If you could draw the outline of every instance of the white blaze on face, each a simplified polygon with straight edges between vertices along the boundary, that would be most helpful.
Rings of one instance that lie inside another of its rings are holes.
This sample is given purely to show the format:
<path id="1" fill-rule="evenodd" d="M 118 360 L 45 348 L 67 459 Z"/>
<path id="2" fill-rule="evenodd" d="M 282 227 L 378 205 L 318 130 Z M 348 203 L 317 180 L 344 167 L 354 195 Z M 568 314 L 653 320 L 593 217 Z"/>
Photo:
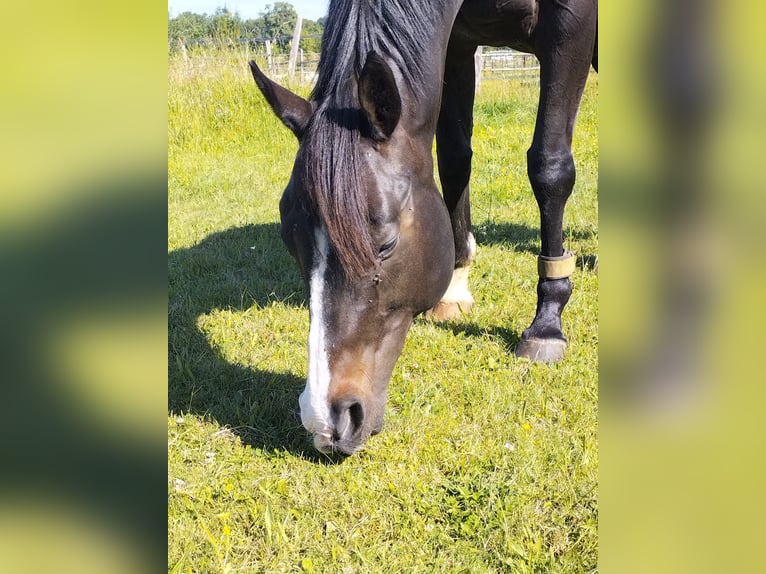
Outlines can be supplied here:
<path id="1" fill-rule="evenodd" d="M 315 230 L 315 241 L 313 262 L 310 278 L 310 325 L 308 346 L 309 352 L 308 378 L 306 386 L 299 399 L 302 424 L 312 434 L 331 435 L 328 398 L 330 377 L 326 337 L 326 327 L 323 309 L 326 282 L 327 262 L 329 251 L 328 240 L 324 228 L 320 227 Z"/>

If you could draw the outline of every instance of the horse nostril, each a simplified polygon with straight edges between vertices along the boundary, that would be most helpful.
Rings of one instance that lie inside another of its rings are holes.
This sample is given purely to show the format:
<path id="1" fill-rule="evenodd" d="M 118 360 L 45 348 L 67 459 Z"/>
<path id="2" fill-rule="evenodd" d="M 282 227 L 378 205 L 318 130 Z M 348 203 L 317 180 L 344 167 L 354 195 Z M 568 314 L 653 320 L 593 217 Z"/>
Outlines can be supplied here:
<path id="1" fill-rule="evenodd" d="M 335 438 L 340 440 L 347 439 L 357 436 L 361 432 L 364 421 L 364 408 L 362 402 L 354 398 L 335 401 L 332 406 L 333 415 L 335 419 Z"/>

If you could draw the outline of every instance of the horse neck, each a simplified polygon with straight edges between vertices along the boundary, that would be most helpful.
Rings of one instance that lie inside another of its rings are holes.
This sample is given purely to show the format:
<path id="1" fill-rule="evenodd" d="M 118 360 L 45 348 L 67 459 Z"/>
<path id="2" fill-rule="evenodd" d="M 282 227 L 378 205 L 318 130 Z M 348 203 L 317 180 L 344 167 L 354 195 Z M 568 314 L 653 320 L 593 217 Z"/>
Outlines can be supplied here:
<path id="1" fill-rule="evenodd" d="M 402 113 L 400 121 L 402 126 L 409 136 L 418 140 L 422 140 L 422 144 L 430 148 L 436 129 L 436 125 L 439 113 L 442 87 L 443 65 L 441 59 L 434 69 L 433 78 L 429 77 L 425 85 L 421 87 L 422 92 L 416 93 L 403 85 L 398 70 L 394 70 L 400 90 L 400 95 L 402 99 Z"/>
<path id="2" fill-rule="evenodd" d="M 436 8 L 434 16 L 442 20 L 442 24 L 435 27 L 433 37 L 429 39 L 426 52 L 411 54 L 412 61 L 426 62 L 426 72 L 419 90 L 412 90 L 407 85 L 400 70 L 394 69 L 402 98 L 402 118 L 403 126 L 412 137 L 423 140 L 423 144 L 430 149 L 436 129 L 436 125 L 439 113 L 443 83 L 445 59 L 448 41 L 453 23 L 462 1 L 451 2 L 431 2 Z"/>

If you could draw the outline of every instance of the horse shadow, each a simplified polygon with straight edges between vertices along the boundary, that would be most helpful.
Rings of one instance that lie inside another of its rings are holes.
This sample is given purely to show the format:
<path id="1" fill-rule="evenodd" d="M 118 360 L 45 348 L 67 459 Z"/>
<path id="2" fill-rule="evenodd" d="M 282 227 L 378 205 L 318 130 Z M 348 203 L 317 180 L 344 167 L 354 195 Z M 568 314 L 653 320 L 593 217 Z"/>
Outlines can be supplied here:
<path id="1" fill-rule="evenodd" d="M 500 326 L 494 326 L 484 327 L 472 322 L 466 322 L 449 322 L 442 324 L 443 328 L 450 330 L 455 335 L 462 334 L 477 338 L 500 339 L 503 343 L 507 352 L 513 353 L 521 338 L 520 332 Z"/>
<path id="2" fill-rule="evenodd" d="M 278 223 L 245 225 L 210 234 L 197 244 L 171 251 L 168 255 L 168 410 L 170 415 L 192 414 L 213 419 L 220 425 L 231 429 L 243 443 L 267 452 L 283 450 L 316 462 L 331 462 L 328 458 L 314 450 L 300 420 L 298 397 L 305 384 L 305 379 L 289 372 L 281 372 L 230 362 L 197 325 L 200 318 L 216 310 L 244 311 L 253 307 L 264 308 L 275 303 L 302 308 L 306 306 L 305 288 L 292 260 L 280 239 Z M 514 250 L 537 253 L 539 249 L 539 230 L 521 225 L 506 223 L 486 223 L 475 229 L 478 244 L 504 244 L 513 246 Z M 461 333 L 476 337 L 500 338 L 511 353 L 518 344 L 521 334 L 500 326 L 485 326 L 464 322 L 449 322 L 440 325 L 456 334 Z"/>
<path id="3" fill-rule="evenodd" d="M 526 225 L 506 222 L 486 221 L 473 226 L 473 232 L 478 245 L 500 245 L 512 248 L 514 251 L 532 253 L 536 255 L 540 253 L 540 228 L 532 227 Z M 595 237 L 594 230 L 580 227 L 570 227 L 564 229 L 564 241 L 571 239 L 579 241 L 590 240 Z M 596 254 L 583 254 L 578 256 L 578 266 L 591 260 Z"/>
<path id="4" fill-rule="evenodd" d="M 511 248 L 515 251 L 535 253 L 539 252 L 540 246 L 540 232 L 539 228 L 533 228 L 526 225 L 504 222 L 487 221 L 473 225 L 473 231 L 476 241 L 479 246 L 486 245 L 499 245 Z"/>
<path id="5" fill-rule="evenodd" d="M 254 306 L 265 307 L 275 302 L 296 307 L 305 306 L 304 288 L 293 262 L 280 240 L 277 223 L 246 225 L 211 234 L 193 246 L 174 250 L 168 254 L 168 283 L 169 287 L 168 326 L 169 355 L 168 374 L 168 410 L 170 415 L 193 414 L 209 418 L 232 430 L 243 443 L 266 452 L 282 450 L 316 461 L 327 460 L 314 450 L 300 421 L 298 398 L 306 380 L 288 372 L 279 372 L 231 363 L 197 326 L 200 317 L 215 310 L 243 311 Z"/>

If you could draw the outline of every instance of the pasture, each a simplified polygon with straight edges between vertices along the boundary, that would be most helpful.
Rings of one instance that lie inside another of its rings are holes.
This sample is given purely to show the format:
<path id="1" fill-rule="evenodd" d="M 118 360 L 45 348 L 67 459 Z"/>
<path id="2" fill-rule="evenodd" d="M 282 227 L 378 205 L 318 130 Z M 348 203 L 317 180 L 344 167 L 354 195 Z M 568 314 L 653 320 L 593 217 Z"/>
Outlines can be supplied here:
<path id="1" fill-rule="evenodd" d="M 301 279 L 278 235 L 278 205 L 298 145 L 293 135 L 275 118 L 252 81 L 245 52 L 210 51 L 170 57 L 168 95 L 168 197 L 169 349 L 168 442 L 168 568 L 170 572 L 595 572 L 597 556 L 597 277 L 592 268 L 598 245 L 597 216 L 597 75 L 589 77 L 575 132 L 574 152 L 579 176 L 564 219 L 565 245 L 579 256 L 573 294 L 563 316 L 569 346 L 564 362 L 550 366 L 515 358 L 512 350 L 534 315 L 539 226 L 537 206 L 526 175 L 526 151 L 531 141 L 538 91 L 534 79 L 485 79 L 476 100 L 472 192 L 474 229 L 479 249 L 470 281 L 477 306 L 459 321 L 439 325 L 417 318 L 392 376 L 384 431 L 348 460 L 338 464 L 315 452 L 300 422 L 297 399 L 306 379 L 308 312 Z M 305 96 L 311 86 L 291 86 Z"/>

